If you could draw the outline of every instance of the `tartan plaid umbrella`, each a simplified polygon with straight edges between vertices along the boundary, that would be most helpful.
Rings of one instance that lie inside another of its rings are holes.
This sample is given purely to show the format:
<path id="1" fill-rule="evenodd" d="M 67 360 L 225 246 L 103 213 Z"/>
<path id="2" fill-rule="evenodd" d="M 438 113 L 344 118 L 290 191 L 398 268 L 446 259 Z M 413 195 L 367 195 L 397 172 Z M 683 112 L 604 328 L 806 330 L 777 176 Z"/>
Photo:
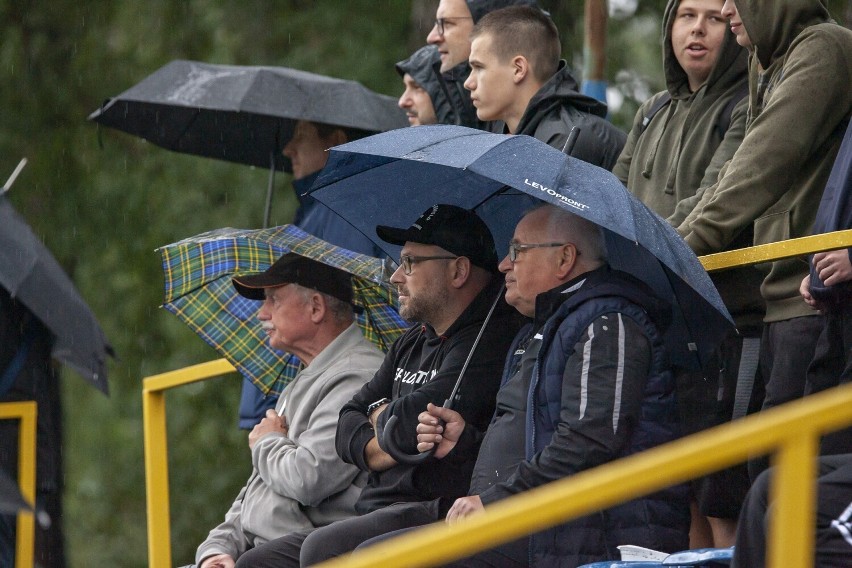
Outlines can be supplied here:
<path id="1" fill-rule="evenodd" d="M 355 318 L 365 337 L 384 351 L 409 325 L 398 315 L 395 291 L 382 280 L 384 265 L 382 260 L 349 251 L 312 236 L 291 224 L 257 231 L 225 228 L 204 233 L 160 248 L 165 280 L 164 308 L 174 314 L 220 353 L 265 394 L 279 394 L 302 367 L 302 363 L 295 355 L 271 349 L 256 317 L 261 302 L 247 299 L 236 293 L 231 281 L 233 276 L 263 271 L 286 252 L 294 252 L 353 274 L 354 304 L 364 309 Z"/>

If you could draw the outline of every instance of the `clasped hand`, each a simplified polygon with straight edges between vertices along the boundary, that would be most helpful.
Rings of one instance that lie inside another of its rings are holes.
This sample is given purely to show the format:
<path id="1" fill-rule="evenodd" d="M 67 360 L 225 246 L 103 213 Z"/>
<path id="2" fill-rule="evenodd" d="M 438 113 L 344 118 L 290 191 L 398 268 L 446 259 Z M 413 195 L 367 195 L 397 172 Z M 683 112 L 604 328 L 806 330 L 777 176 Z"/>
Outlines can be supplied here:
<path id="1" fill-rule="evenodd" d="M 264 418 L 253 428 L 248 437 L 249 446 L 251 450 L 258 440 L 267 434 L 274 432 L 280 433 L 286 436 L 288 433 L 288 428 L 286 420 L 283 416 L 279 416 L 273 409 L 268 409 Z"/>

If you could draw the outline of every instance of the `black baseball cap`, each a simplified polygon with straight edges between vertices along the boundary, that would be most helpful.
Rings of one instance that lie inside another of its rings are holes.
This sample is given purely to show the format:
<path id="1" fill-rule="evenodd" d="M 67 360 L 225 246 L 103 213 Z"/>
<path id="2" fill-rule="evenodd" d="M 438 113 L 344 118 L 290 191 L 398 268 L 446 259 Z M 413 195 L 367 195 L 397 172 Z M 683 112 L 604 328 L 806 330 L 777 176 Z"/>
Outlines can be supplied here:
<path id="1" fill-rule="evenodd" d="M 391 244 L 403 245 L 407 242 L 436 245 L 458 256 L 464 256 L 470 259 L 471 263 L 491 272 L 497 272 L 498 259 L 492 235 L 486 224 L 475 212 L 456 206 L 445 204 L 437 204 L 424 211 L 416 221 L 407 229 L 377 225 L 376 230 L 378 237 Z"/>
<path id="2" fill-rule="evenodd" d="M 232 280 L 234 287 L 240 295 L 253 300 L 262 300 L 266 297 L 263 289 L 282 286 L 286 284 L 294 283 L 329 295 L 340 300 L 352 304 L 353 294 L 350 274 L 344 271 L 300 255 L 291 252 L 282 256 L 264 272 L 235 277 Z"/>

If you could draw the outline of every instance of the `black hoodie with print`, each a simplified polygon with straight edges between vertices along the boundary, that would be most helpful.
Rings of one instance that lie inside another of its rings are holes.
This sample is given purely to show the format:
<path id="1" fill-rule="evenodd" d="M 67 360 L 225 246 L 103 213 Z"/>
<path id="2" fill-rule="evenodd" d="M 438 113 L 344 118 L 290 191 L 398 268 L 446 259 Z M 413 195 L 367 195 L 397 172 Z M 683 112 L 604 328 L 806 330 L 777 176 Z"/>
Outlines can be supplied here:
<path id="1" fill-rule="evenodd" d="M 444 334 L 438 335 L 430 325 L 419 324 L 411 328 L 393 344 L 377 374 L 341 410 L 336 439 L 337 450 L 342 459 L 369 473 L 368 482 L 355 506 L 357 513 L 362 514 L 399 502 L 441 500 L 441 514 L 445 513 L 454 500 L 467 494 L 472 470 L 479 448 L 473 448 L 467 459 L 452 461 L 431 459 L 417 466 L 399 464 L 382 472 L 370 471 L 364 456 L 366 445 L 375 435 L 368 420 L 367 406 L 386 397 L 392 401 L 378 419 L 381 429 L 392 415 L 399 419 L 394 439 L 405 454 L 416 454 L 416 429 L 419 413 L 423 412 L 429 402 L 441 406 L 450 395 L 475 339 L 494 300 L 501 291 L 502 278 L 496 278 L 482 291 Z M 452 407 L 480 430 L 486 429 L 492 416 L 505 358 L 512 339 L 525 320 L 501 298 L 467 368 Z"/>

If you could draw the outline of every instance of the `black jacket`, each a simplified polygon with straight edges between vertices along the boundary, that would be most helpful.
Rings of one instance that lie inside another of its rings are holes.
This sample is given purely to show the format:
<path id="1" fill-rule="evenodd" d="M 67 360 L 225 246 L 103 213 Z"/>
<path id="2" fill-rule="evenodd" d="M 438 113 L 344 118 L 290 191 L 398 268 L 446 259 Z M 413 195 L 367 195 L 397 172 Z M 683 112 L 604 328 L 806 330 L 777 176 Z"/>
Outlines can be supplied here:
<path id="1" fill-rule="evenodd" d="M 580 135 L 570 155 L 610 171 L 615 164 L 626 141 L 626 134 L 606 120 L 607 107 L 604 103 L 578 92 L 578 84 L 563 59 L 560 63 L 558 70 L 539 90 L 530 101 L 519 123 L 515 134 L 524 134 L 532 136 L 561 151 L 572 128 L 576 125 L 580 130 Z"/>
<path id="2" fill-rule="evenodd" d="M 445 73 L 440 72 L 441 61 L 437 60 L 432 65 L 433 74 L 444 96 L 452 110 L 451 114 L 444 117 L 439 117 L 439 122 L 449 124 L 459 125 L 482 130 L 490 130 L 488 123 L 479 120 L 468 90 L 463 85 L 471 70 L 467 61 L 461 63 Z"/>
<path id="3" fill-rule="evenodd" d="M 481 490 L 479 496 L 486 505 L 678 438 L 675 385 L 661 334 L 669 323 L 669 306 L 654 296 L 646 285 L 626 274 L 603 266 L 536 297 L 536 321 L 518 335 L 506 363 L 503 383 L 516 379 L 517 359 L 524 349 L 515 349 L 533 334 L 541 338 L 534 366 L 529 368 L 530 377 L 525 426 L 516 433 L 525 439 L 526 457 L 507 478 Z M 566 568 L 617 557 L 617 544 L 632 544 L 674 553 L 688 545 L 689 510 L 686 485 L 679 485 L 564 523 L 530 537 L 530 566 Z M 445 459 L 454 459 L 457 452 L 465 452 L 471 442 L 482 440 L 482 433 L 466 424 L 458 444 Z M 480 455 L 487 453 L 493 443 L 486 432 Z"/>
<path id="4" fill-rule="evenodd" d="M 852 125 L 847 125 L 846 134 L 837 156 L 819 206 L 813 228 L 813 233 L 818 234 L 848 229 L 852 228 Z M 812 262 L 810 262 L 810 292 L 814 298 L 833 306 L 852 300 L 852 282 L 848 281 L 826 287 L 817 274 Z M 852 261 L 852 247 L 847 251 Z"/>
<path id="5" fill-rule="evenodd" d="M 438 123 L 451 125 L 460 124 L 466 126 L 477 127 L 475 111 L 472 118 L 473 124 L 458 121 L 459 113 L 458 109 L 463 101 L 457 97 L 464 95 L 464 89 L 458 90 L 461 85 L 454 85 L 455 101 L 448 97 L 448 87 L 442 83 L 433 67 L 436 63 L 440 68 L 440 58 L 437 48 L 433 45 L 428 45 L 419 49 L 408 58 L 395 64 L 396 70 L 402 76 L 407 73 L 429 94 Z"/>
<path id="6" fill-rule="evenodd" d="M 363 514 L 397 502 L 426 501 L 440 498 L 442 515 L 456 498 L 466 495 L 478 447 L 473 447 L 465 458 L 453 461 L 431 459 L 417 466 L 399 464 L 383 472 L 370 471 L 364 459 L 364 449 L 375 434 L 367 419 L 367 406 L 383 397 L 393 400 L 379 418 L 379 425 L 382 429 L 391 416 L 397 416 L 399 421 L 395 434 L 397 445 L 408 454 L 416 454 L 416 436 L 417 416 L 431 402 L 440 406 L 448 398 L 491 304 L 499 292 L 501 281 L 496 277 L 494 282 L 483 290 L 445 333 L 439 337 L 429 325 L 415 325 L 393 344 L 377 374 L 341 410 L 336 439 L 337 450 L 342 459 L 370 473 L 367 484 L 355 506 L 357 513 Z M 469 422 L 484 431 L 493 413 L 504 359 L 513 337 L 523 323 L 523 318 L 501 299 L 467 369 L 452 406 Z"/>

